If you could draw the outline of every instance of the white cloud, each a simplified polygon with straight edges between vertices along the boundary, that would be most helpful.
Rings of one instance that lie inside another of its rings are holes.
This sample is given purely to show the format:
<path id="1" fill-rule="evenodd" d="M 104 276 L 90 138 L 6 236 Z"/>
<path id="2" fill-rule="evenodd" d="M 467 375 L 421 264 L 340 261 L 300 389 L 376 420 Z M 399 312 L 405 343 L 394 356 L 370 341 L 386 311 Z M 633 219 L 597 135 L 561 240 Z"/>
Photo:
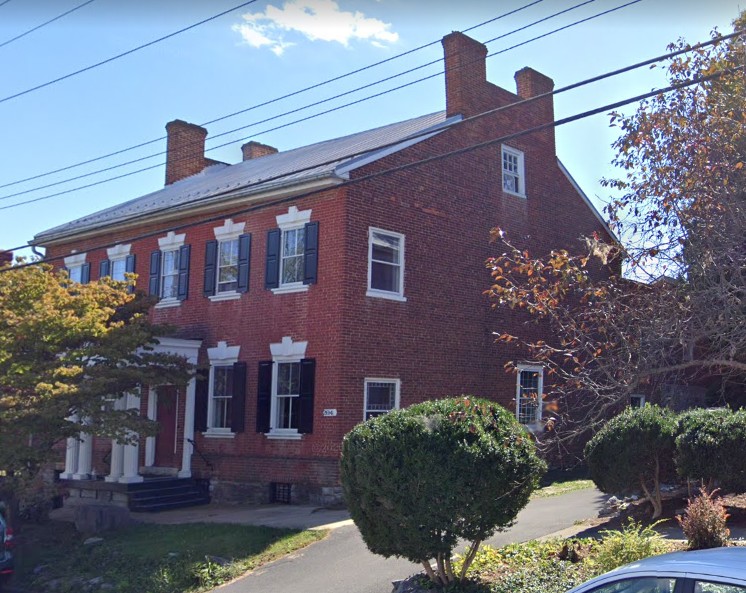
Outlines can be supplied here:
<path id="1" fill-rule="evenodd" d="M 245 42 L 254 47 L 267 47 L 276 54 L 281 55 L 286 48 L 296 44 L 285 40 L 286 34 L 298 33 L 313 41 L 337 42 L 347 47 L 351 40 L 364 40 L 379 48 L 398 41 L 398 34 L 390 30 L 391 24 L 369 17 L 358 11 L 352 12 L 341 10 L 336 0 L 286 0 L 280 8 L 269 4 L 263 13 L 249 13 L 242 15 L 245 23 L 233 26 L 233 30 L 240 34 Z"/>

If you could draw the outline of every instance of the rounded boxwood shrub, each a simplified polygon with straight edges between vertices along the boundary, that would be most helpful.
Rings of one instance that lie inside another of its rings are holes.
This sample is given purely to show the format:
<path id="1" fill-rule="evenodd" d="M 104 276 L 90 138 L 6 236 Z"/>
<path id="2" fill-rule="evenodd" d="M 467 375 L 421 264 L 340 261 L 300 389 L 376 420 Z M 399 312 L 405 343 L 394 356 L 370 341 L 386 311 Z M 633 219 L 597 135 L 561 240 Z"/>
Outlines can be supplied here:
<path id="1" fill-rule="evenodd" d="M 357 426 L 344 437 L 341 462 L 341 484 L 350 513 L 370 551 L 387 557 L 396 556 L 423 563 L 432 581 L 444 583 L 462 578 L 481 542 L 497 530 L 511 525 L 517 514 L 526 504 L 546 466 L 536 453 L 532 437 L 508 411 L 492 402 L 465 396 L 421 403 L 374 418 Z M 454 575 L 450 561 L 452 551 L 461 537 L 472 542 L 459 576 Z M 430 561 L 437 559 L 437 570 L 431 569 Z"/>
<path id="2" fill-rule="evenodd" d="M 653 405 L 646 405 L 640 408 L 629 408 L 609 420 L 586 445 L 584 452 L 592 480 L 601 491 L 612 494 L 625 494 L 641 490 L 653 505 L 653 518 L 659 517 L 663 511 L 659 484 L 676 476 L 673 460 L 675 438 L 677 427 L 676 416 L 669 410 Z"/>
<path id="3" fill-rule="evenodd" d="M 675 457 L 676 466 L 680 475 L 689 479 L 708 481 L 711 487 L 717 483 L 724 491 L 746 492 L 746 458 L 743 454 L 743 445 L 746 441 L 746 410 L 735 411 L 720 409 L 697 409 L 688 411 L 680 415 Z"/>

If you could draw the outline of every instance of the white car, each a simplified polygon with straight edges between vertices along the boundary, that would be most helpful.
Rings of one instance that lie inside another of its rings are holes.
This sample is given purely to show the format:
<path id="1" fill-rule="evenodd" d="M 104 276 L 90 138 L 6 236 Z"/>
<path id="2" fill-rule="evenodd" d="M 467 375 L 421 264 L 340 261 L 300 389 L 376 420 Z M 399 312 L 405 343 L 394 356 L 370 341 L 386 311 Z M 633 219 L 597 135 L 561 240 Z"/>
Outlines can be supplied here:
<path id="1" fill-rule="evenodd" d="M 695 551 L 676 552 L 647 558 L 615 569 L 572 589 L 569 593 L 746 593 L 746 547 L 726 547 Z"/>

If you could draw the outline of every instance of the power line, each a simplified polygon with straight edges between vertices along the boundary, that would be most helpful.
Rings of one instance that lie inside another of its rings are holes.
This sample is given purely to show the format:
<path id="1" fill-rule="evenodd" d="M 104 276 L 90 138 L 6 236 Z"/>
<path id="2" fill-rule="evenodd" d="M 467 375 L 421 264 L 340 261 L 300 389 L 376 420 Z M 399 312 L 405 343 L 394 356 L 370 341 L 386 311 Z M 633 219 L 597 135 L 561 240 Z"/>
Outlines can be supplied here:
<path id="1" fill-rule="evenodd" d="M 4 6 L 5 5 L 11 1 L 12 0 L 2 0 L 4 1 L 0 2 L 0 7 Z"/>
<path id="2" fill-rule="evenodd" d="M 395 173 L 453 156 L 459 155 L 548 129 L 557 127 L 652 97 L 699 84 L 744 69 L 744 65 L 725 69 L 703 76 L 638 95 L 550 122 L 451 151 L 341 182 L 336 187 L 354 185 L 384 175 Z M 125 241 L 135 241 L 161 235 L 165 232 L 182 230 L 206 223 L 230 218 L 268 207 L 328 191 L 328 188 L 322 188 L 252 206 L 226 214 L 222 214 L 192 222 L 134 236 L 126 239 L 91 247 L 87 252 L 110 247 Z M 559 90 L 550 92 L 480 113 L 437 131 L 441 131 L 497 113 L 506 109 L 524 106 L 528 103 L 549 97 L 562 91 L 584 85 L 588 81 L 581 81 Z M 63 259 L 63 255 L 15 267 L 24 267 L 38 263 Z M 355 153 L 344 157 L 339 157 L 326 164 L 353 157 L 361 153 Z M 263 184 L 274 179 L 287 178 L 287 174 L 258 182 Z M 587 80 L 595 81 L 608 76 L 604 74 Z M 257 184 L 252 184 L 239 189 L 241 193 Z M 10 248 L 9 251 L 27 248 L 27 245 Z M 433 130 L 411 137 L 431 135 Z M 401 144 L 401 140 L 378 148 Z M 626 71 L 640 65 L 633 65 L 619 70 Z M 740 31 L 726 37 L 731 38 L 744 32 Z M 151 211 L 146 214 L 150 217 L 160 211 Z M 324 165 L 316 163 L 312 168 Z M 293 176 L 301 171 L 293 171 Z M 698 48 L 696 46 L 686 51 Z"/>
<path id="3" fill-rule="evenodd" d="M 255 122 L 214 135 L 209 140 L 214 140 L 240 131 L 315 107 L 378 85 L 427 67 L 442 62 L 440 58 L 356 88 Z M 9 194 L 4 196 L 0 196 L 0 201 L 5 200 L 103 173 L 161 156 L 165 155 L 167 151 L 162 151 L 59 181 Z M 543 18 L 494 38 L 484 43 L 490 43 L 509 36 L 545 21 L 596 1 L 597 0 L 586 0 L 581 3 Z M 325 111 L 252 134 L 256 136 L 301 123 L 313 118 L 357 104 L 362 100 L 357 100 Z M 399 90 L 441 75 L 445 71 L 440 71 L 434 74 L 388 90 L 361 99 L 365 101 Z M 210 147 L 205 151 L 209 152 L 233 144 L 235 140 Z M 161 162 L 155 165 L 132 172 L 132 174 L 157 168 L 165 163 Z M 219 121 L 240 113 L 236 113 L 213 121 Z M 502 50 L 487 57 L 491 57 L 509 50 Z M 634 0 L 630 4 L 642 1 Z M 539 40 L 542 36 L 534 38 Z M 585 21 L 577 21 L 576 24 Z M 18 202 L 23 204 L 28 202 Z"/>
<path id="4" fill-rule="evenodd" d="M 5 46 L 46 26 L 76 11 L 93 2 L 95 0 L 88 0 L 57 16 L 22 33 L 12 38 L 0 43 L 0 48 Z"/>
<path id="5" fill-rule="evenodd" d="M 199 125 L 206 126 L 280 101 L 321 87 L 395 60 L 440 43 L 441 38 L 391 57 L 309 86 L 232 113 L 210 120 Z M 157 138 L 106 154 L 40 174 L 0 185 L 0 189 L 30 181 L 85 165 L 165 140 L 167 136 L 162 136 Z M 463 32 L 468 32 L 524 10 L 540 3 L 545 0 L 536 0 L 520 7 L 467 28 Z"/>
<path id="6" fill-rule="evenodd" d="M 106 59 L 65 75 L 0 99 L 0 104 L 46 87 L 109 63 L 121 58 L 190 30 L 196 27 L 211 21 L 256 2 L 258 0 L 250 0 L 248 1 L 181 29 Z"/>
<path id="7" fill-rule="evenodd" d="M 429 66 L 440 63 L 443 59 L 437 59 L 413 68 L 362 86 L 271 117 L 212 136 L 212 140 L 293 114 L 372 87 Z M 254 136 L 265 134 L 294 125 L 391 93 L 442 75 L 444 70 L 435 73 L 360 99 L 252 134 Z M 150 159 L 165 155 L 166 151 L 155 153 L 56 182 L 17 192 L 0 197 L 0 201 L 89 177 Z M 627 3 L 566 25 L 499 51 L 488 54 L 487 59 L 596 18 L 600 17 L 637 3 L 643 0 L 632 0 Z M 1 210 L 55 197 L 132 175 L 148 171 L 161 166 L 165 163 L 161 162 L 156 164 L 96 182 L 29 200 L 21 201 L 9 206 L 0 207 Z M 548 16 L 489 40 L 485 43 L 491 43 L 550 19 L 596 1 L 597 0 L 586 0 L 579 4 Z M 205 151 L 208 152 L 234 144 L 236 139 L 210 147 Z M 247 140 L 248 136 L 240 140 Z"/>

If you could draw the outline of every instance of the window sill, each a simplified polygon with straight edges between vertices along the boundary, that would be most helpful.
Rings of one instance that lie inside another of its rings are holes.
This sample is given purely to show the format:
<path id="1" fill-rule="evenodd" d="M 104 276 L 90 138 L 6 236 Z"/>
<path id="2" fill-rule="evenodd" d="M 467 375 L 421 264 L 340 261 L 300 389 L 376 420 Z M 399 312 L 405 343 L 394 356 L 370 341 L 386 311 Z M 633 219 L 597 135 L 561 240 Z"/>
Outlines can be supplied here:
<path id="1" fill-rule="evenodd" d="M 210 301 L 215 302 L 234 300 L 240 299 L 241 295 L 240 293 L 233 291 L 227 292 L 215 294 L 208 297 Z"/>
<path id="2" fill-rule="evenodd" d="M 156 309 L 160 309 L 176 307 L 181 306 L 181 301 L 177 299 L 173 298 L 167 298 L 161 300 L 153 306 Z"/>
<path id="3" fill-rule="evenodd" d="M 544 427 L 543 423 L 539 422 L 535 422 L 533 423 L 522 424 L 522 426 L 532 434 L 537 434 L 543 432 Z"/>
<path id="4" fill-rule="evenodd" d="M 272 430 L 268 433 L 264 433 L 266 438 L 272 440 L 301 440 L 302 434 L 295 431 L 288 431 Z"/>
<path id="5" fill-rule="evenodd" d="M 504 188 L 502 189 L 503 193 L 517 197 L 524 199 L 527 197 L 525 193 L 514 192 Z"/>
<path id="6" fill-rule="evenodd" d="M 201 434 L 206 438 L 227 439 L 235 439 L 235 433 L 231 432 L 227 429 L 224 428 L 225 432 L 215 429 L 209 429 Z"/>
<path id="7" fill-rule="evenodd" d="M 290 284 L 271 289 L 274 294 L 285 294 L 307 292 L 309 288 L 309 285 L 301 284 Z"/>
<path id="8" fill-rule="evenodd" d="M 380 291 L 372 289 L 367 289 L 366 296 L 370 297 L 379 298 L 401 302 L 407 302 L 407 298 L 397 293 L 392 292 Z"/>

